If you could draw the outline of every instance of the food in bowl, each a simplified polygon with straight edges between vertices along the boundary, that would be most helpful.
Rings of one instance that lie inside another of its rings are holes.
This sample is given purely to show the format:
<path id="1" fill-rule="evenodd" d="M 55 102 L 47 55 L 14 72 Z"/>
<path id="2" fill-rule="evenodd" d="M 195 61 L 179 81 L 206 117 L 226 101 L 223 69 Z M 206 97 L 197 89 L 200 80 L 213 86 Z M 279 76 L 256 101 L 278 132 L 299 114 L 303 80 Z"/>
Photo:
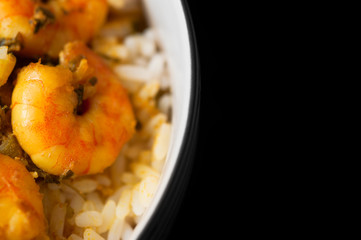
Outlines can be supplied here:
<path id="1" fill-rule="evenodd" d="M 140 1 L 90 0 L 51 0 L 47 1 L 27 0 L 0 0 L 0 212 L 0 239 L 129 239 L 135 227 L 150 204 L 157 189 L 169 145 L 171 130 L 171 91 L 165 56 L 158 45 L 155 31 L 147 26 Z"/>

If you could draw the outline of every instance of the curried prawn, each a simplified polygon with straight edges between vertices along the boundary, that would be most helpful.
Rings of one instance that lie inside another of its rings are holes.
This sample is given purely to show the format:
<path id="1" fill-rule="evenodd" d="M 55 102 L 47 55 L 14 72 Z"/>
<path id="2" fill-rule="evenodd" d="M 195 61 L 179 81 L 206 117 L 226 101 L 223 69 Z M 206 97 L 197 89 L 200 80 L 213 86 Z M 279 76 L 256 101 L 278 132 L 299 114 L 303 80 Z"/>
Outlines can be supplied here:
<path id="1" fill-rule="evenodd" d="M 49 239 L 46 234 L 46 222 L 43 211 L 42 196 L 39 192 L 39 187 L 35 182 L 33 178 L 23 165 L 19 162 L 7 156 L 0 154 L 0 210 L 1 214 L 0 221 L 0 239 L 5 240 L 44 240 Z"/>
<path id="2" fill-rule="evenodd" d="M 9 76 L 14 68 L 16 63 L 16 59 L 14 55 L 10 53 L 8 53 L 8 47 L 6 46 L 1 46 L 0 49 L 0 87 L 6 83 L 8 79 Z"/>
<path id="3" fill-rule="evenodd" d="M 102 171 L 113 163 L 118 155 L 123 145 L 134 134 L 136 122 L 127 93 L 120 83 L 118 78 L 99 56 L 86 47 L 83 42 L 74 42 L 66 45 L 60 56 L 60 65 L 54 67 L 43 65 L 39 62 L 33 63 L 22 69 L 18 75 L 12 97 L 12 125 L 13 131 L 21 146 L 30 156 L 33 162 L 40 168 L 49 173 L 56 175 L 61 175 L 71 170 L 76 175 L 81 175 L 97 173 Z"/>
<path id="4" fill-rule="evenodd" d="M 13 51 L 20 51 L 21 55 L 29 57 L 47 55 L 51 57 L 57 57 L 59 53 L 66 43 L 77 40 L 87 42 L 95 35 L 106 19 L 108 8 L 107 0 L 49 0 L 46 4 L 39 0 L 0 0 L 0 45 L 7 45 Z"/>

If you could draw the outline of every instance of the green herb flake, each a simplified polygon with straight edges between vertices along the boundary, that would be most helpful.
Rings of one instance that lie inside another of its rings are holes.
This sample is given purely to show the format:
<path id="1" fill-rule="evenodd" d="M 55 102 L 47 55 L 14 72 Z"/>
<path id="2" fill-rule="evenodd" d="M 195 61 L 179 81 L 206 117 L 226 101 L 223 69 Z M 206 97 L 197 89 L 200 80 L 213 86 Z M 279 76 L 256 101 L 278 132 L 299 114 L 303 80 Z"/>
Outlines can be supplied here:
<path id="1" fill-rule="evenodd" d="M 23 38 L 21 34 L 22 33 L 18 33 L 14 38 L 0 38 L 0 46 L 8 46 L 8 52 L 20 51 L 23 47 Z"/>
<path id="2" fill-rule="evenodd" d="M 68 170 L 65 174 L 61 176 L 61 180 L 67 179 L 71 178 L 74 174 L 75 173 L 71 170 Z"/>
<path id="3" fill-rule="evenodd" d="M 89 83 L 93 86 L 95 86 L 98 80 L 96 77 L 93 77 L 89 79 Z"/>
<path id="4" fill-rule="evenodd" d="M 79 85 L 79 87 L 75 89 L 74 90 L 74 91 L 77 95 L 77 105 L 75 109 L 74 110 L 74 114 L 80 115 L 80 113 L 81 107 L 83 103 L 84 87 L 83 85 Z"/>
<path id="5" fill-rule="evenodd" d="M 35 9 L 35 11 L 33 19 L 30 20 L 30 23 L 33 27 L 33 31 L 35 35 L 39 30 L 47 25 L 52 23 L 55 21 L 55 17 L 53 13 L 48 9 L 40 6 Z"/>
<path id="6" fill-rule="evenodd" d="M 75 72 L 79 65 L 82 59 L 85 59 L 85 56 L 81 55 L 78 56 L 69 61 L 68 65 L 71 72 Z"/>
<path id="7" fill-rule="evenodd" d="M 12 158 L 19 157 L 21 157 L 22 154 L 22 150 L 16 138 L 13 134 L 8 134 L 10 135 L 0 137 L 0 153 L 4 155 L 6 155 Z"/>

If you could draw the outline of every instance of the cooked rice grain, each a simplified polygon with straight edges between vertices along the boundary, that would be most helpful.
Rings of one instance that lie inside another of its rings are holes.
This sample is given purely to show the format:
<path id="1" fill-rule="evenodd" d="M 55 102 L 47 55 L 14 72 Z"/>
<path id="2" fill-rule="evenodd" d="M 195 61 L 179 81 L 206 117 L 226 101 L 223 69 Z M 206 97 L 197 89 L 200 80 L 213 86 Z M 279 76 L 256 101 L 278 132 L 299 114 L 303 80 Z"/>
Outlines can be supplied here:
<path id="1" fill-rule="evenodd" d="M 147 82 L 151 80 L 151 75 L 150 71 L 146 68 L 141 66 L 129 65 L 119 65 L 114 68 L 114 70 L 119 76 L 123 81 L 138 82 L 142 83 Z"/>
<path id="2" fill-rule="evenodd" d="M 153 79 L 160 79 L 164 71 L 165 65 L 165 59 L 163 55 L 158 53 L 159 54 L 155 54 L 151 59 L 148 65 L 148 70 L 149 70 L 151 74 Z"/>
<path id="3" fill-rule="evenodd" d="M 83 238 L 75 234 L 71 234 L 68 238 L 67 240 L 83 240 Z"/>
<path id="4" fill-rule="evenodd" d="M 139 183 L 133 188 L 132 197 L 131 205 L 133 213 L 137 216 L 141 216 L 144 212 L 145 211 L 145 207 L 141 202 L 140 185 Z"/>
<path id="5" fill-rule="evenodd" d="M 70 200 L 71 198 L 70 202 L 70 206 L 73 210 L 75 213 L 79 213 L 83 208 L 83 207 L 85 204 L 85 200 L 78 194 L 72 194 Z"/>
<path id="6" fill-rule="evenodd" d="M 141 181 L 139 185 L 140 197 L 140 202 L 145 208 L 149 207 L 149 206 L 157 188 L 158 184 L 158 179 L 160 178 L 153 176 L 147 176 Z"/>
<path id="7" fill-rule="evenodd" d="M 121 236 L 124 224 L 124 220 L 118 219 L 116 219 L 113 223 L 109 231 L 107 240 L 119 240 Z"/>
<path id="8" fill-rule="evenodd" d="M 125 189 L 122 194 L 116 208 L 116 217 L 123 220 L 129 214 L 130 210 L 130 206 L 131 194 L 132 194 L 130 190 L 129 189 Z"/>
<path id="9" fill-rule="evenodd" d="M 62 237 L 63 235 L 64 226 L 66 213 L 66 205 L 61 203 L 57 203 L 59 204 L 56 204 L 51 213 L 50 226 L 49 225 L 50 236 L 57 237 Z"/>
<path id="10" fill-rule="evenodd" d="M 83 236 L 84 240 L 106 240 L 103 237 L 98 234 L 93 230 L 89 228 L 87 228 L 84 232 Z"/>
<path id="11" fill-rule="evenodd" d="M 91 192 L 86 195 L 87 200 L 93 203 L 96 211 L 102 211 L 102 210 L 104 206 L 104 205 L 98 193 L 96 192 Z"/>
<path id="12" fill-rule="evenodd" d="M 103 220 L 103 221 L 102 225 L 97 228 L 97 232 L 100 234 L 104 233 L 108 231 L 115 217 L 116 205 L 114 201 L 112 200 L 108 200 L 103 209 L 101 213 Z"/>
<path id="13" fill-rule="evenodd" d="M 166 156 L 168 150 L 170 139 L 171 129 L 171 125 L 167 123 L 163 123 L 159 128 L 159 130 L 155 138 L 153 146 L 153 157 L 152 155 L 153 162 L 163 162 Z"/>
<path id="14" fill-rule="evenodd" d="M 98 182 L 92 179 L 91 179 L 83 178 L 85 179 L 77 180 L 73 183 L 73 186 L 81 193 L 87 193 L 92 192 L 97 188 L 98 184 Z"/>
<path id="15" fill-rule="evenodd" d="M 97 175 L 96 177 L 96 181 L 101 185 L 108 187 L 111 185 L 111 181 L 109 177 L 105 175 Z"/>
<path id="16" fill-rule="evenodd" d="M 133 231 L 132 227 L 127 223 L 126 224 L 125 222 L 124 227 L 121 239 L 123 240 L 127 240 L 130 239 L 131 235 L 132 235 Z"/>
<path id="17" fill-rule="evenodd" d="M 103 221 L 102 215 L 97 211 L 85 211 L 83 212 L 78 214 L 75 218 L 75 222 L 77 226 L 82 227 L 98 227 L 102 225 Z"/>

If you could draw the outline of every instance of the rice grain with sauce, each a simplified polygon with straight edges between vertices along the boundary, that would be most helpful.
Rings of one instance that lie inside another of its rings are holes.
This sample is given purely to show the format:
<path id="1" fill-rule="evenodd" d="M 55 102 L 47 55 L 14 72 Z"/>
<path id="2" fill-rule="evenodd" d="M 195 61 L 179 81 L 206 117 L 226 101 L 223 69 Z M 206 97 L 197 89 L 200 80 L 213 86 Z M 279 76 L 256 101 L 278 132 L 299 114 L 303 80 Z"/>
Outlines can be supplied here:
<path id="1" fill-rule="evenodd" d="M 136 33 L 129 23 L 134 20 L 134 12 L 139 12 L 139 6 L 133 2 L 108 0 L 114 12 L 121 11 L 126 17 L 115 17 L 105 24 L 99 35 L 92 41 L 92 48 L 105 59 L 122 81 L 123 86 L 127 89 L 138 121 L 137 131 L 133 137 L 124 147 L 115 163 L 102 173 L 78 178 L 65 180 L 60 184 L 49 183 L 41 185 L 41 190 L 44 195 L 43 199 L 45 214 L 49 223 L 49 234 L 51 239 L 86 240 L 123 240 L 130 239 L 134 228 L 151 202 L 157 189 L 163 165 L 167 154 L 171 131 L 170 117 L 171 107 L 171 96 L 165 56 L 158 46 L 154 29 L 148 28 Z"/>

